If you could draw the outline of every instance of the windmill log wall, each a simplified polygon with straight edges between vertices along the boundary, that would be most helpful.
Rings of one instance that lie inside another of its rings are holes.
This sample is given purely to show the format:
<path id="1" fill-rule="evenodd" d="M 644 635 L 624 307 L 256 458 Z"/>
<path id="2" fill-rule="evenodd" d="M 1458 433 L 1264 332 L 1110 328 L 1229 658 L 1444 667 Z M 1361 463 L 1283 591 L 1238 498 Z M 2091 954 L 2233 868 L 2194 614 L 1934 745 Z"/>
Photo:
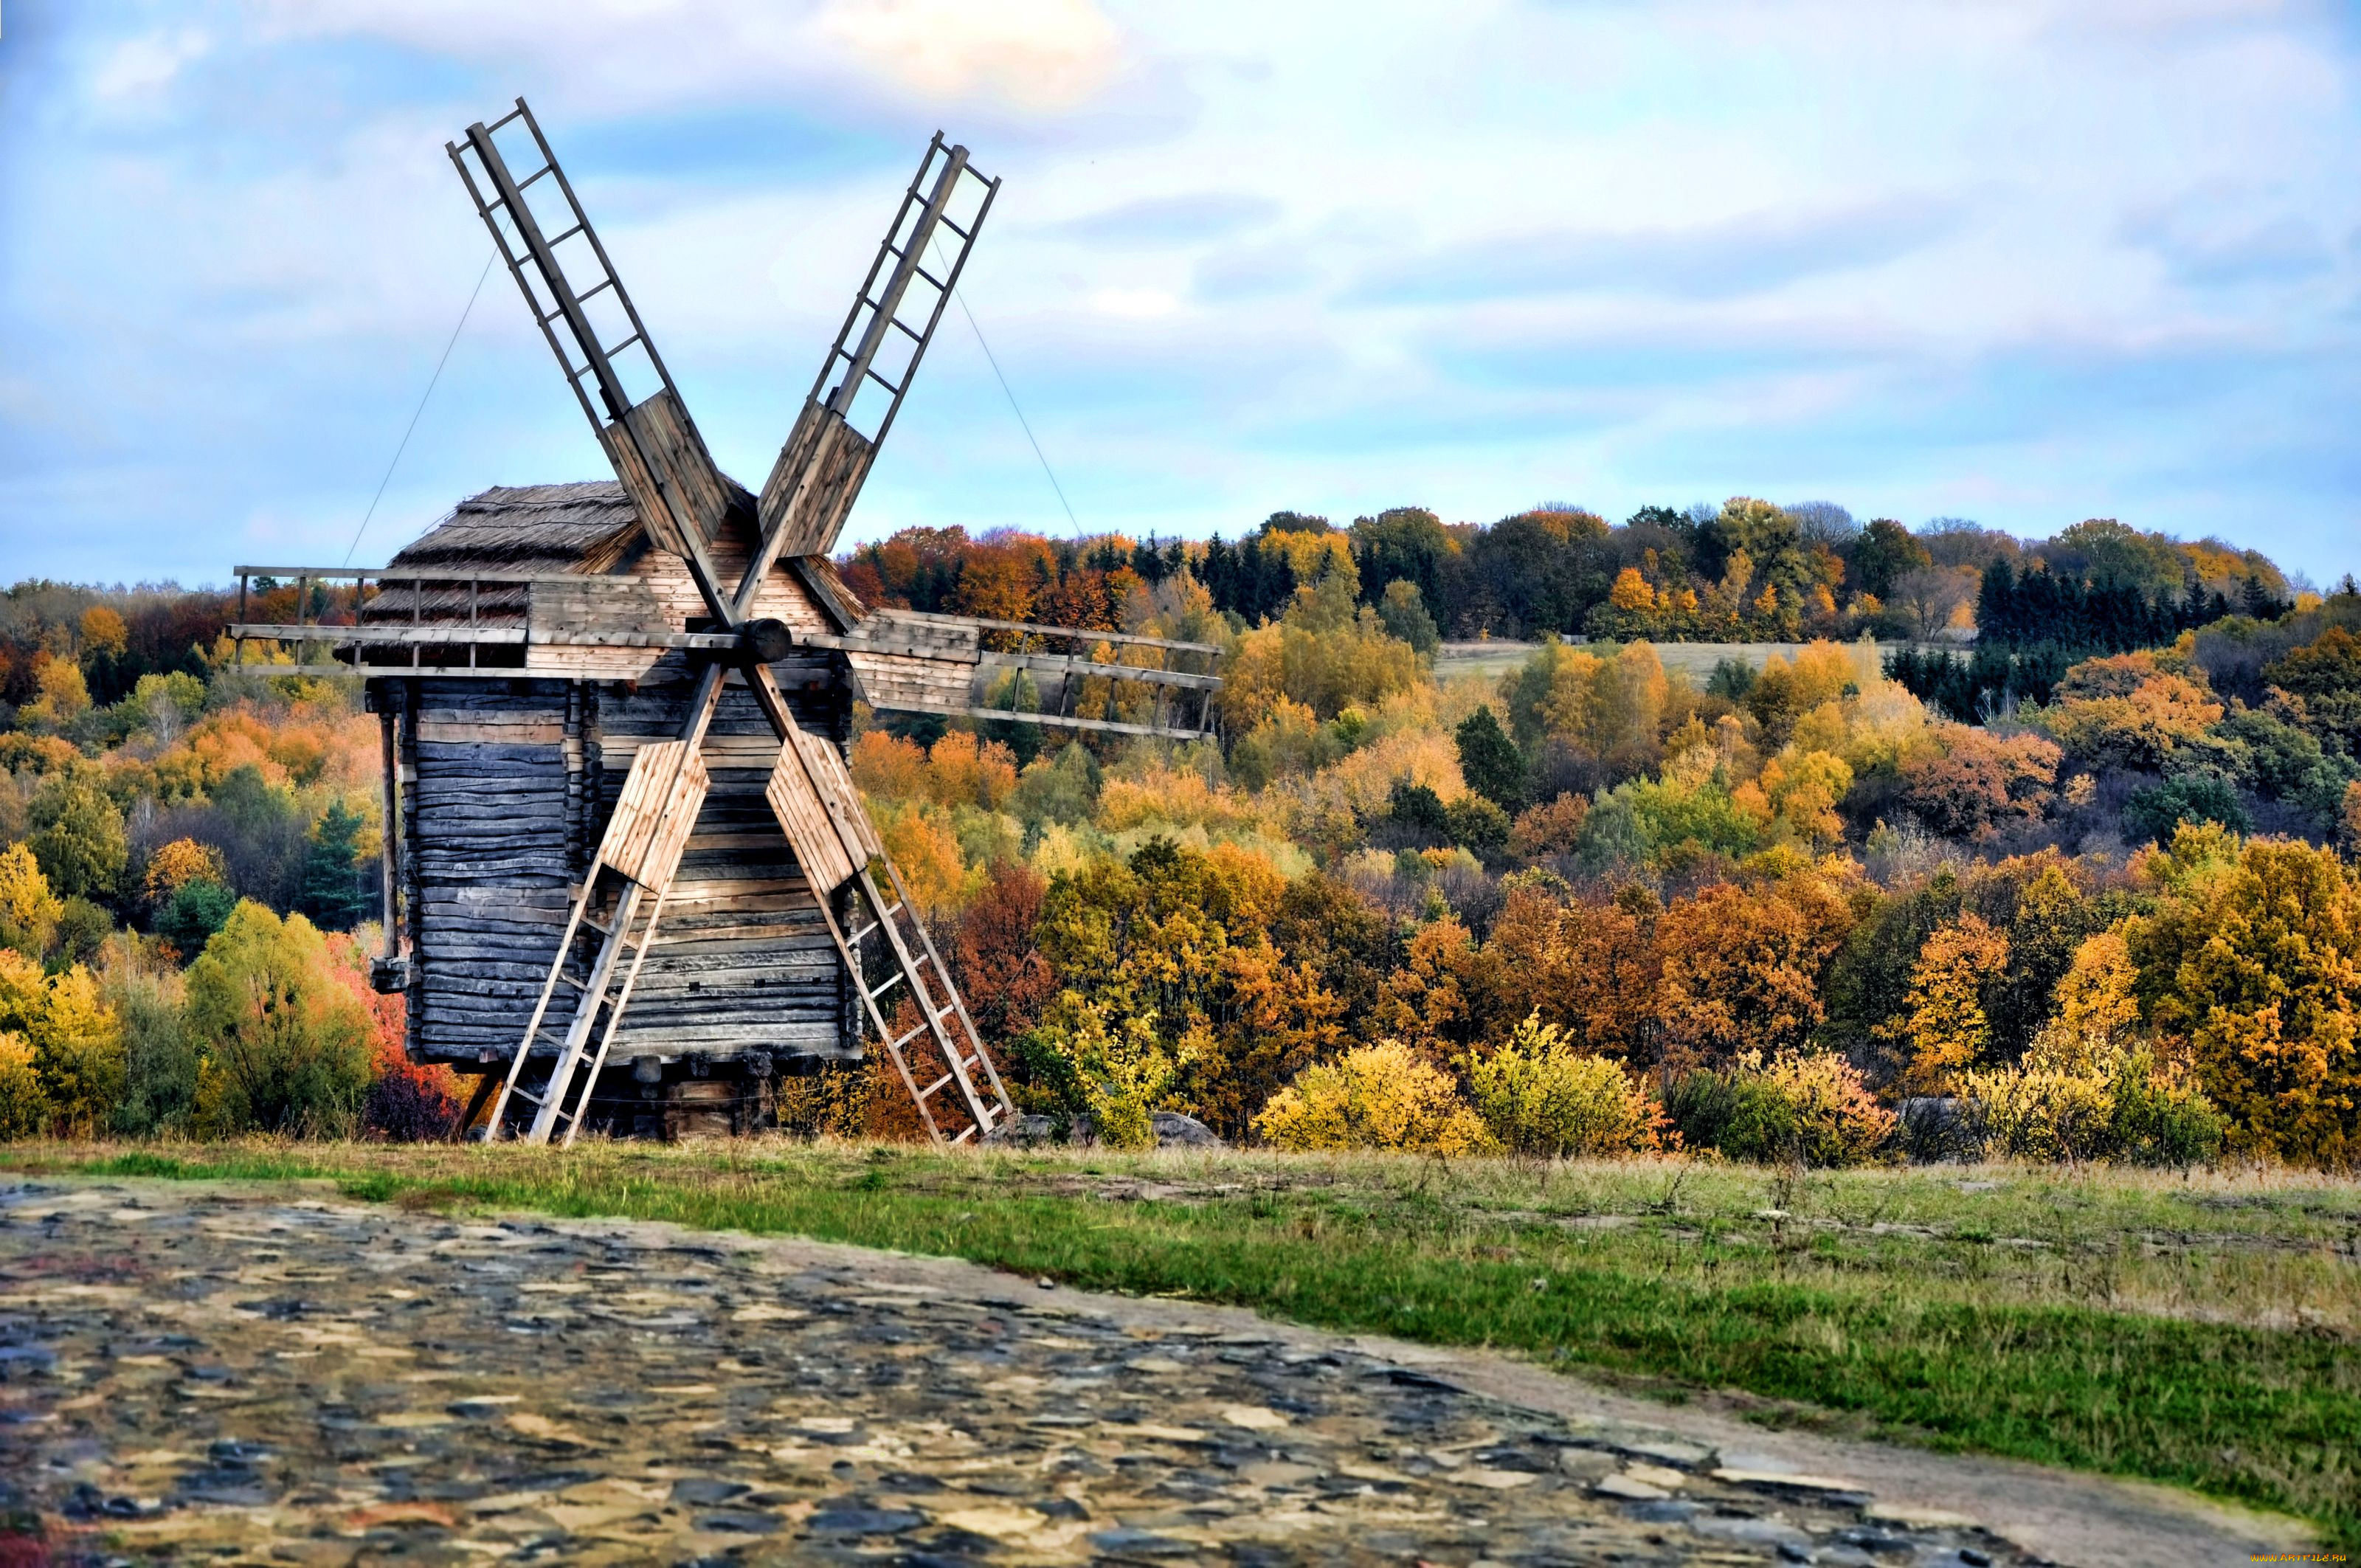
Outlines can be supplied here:
<path id="1" fill-rule="evenodd" d="M 682 654 L 671 654 L 635 683 L 562 678 L 377 679 L 373 697 L 401 716 L 404 904 L 413 965 L 408 988 L 410 1055 L 419 1060 L 503 1069 L 521 1037 L 565 927 L 571 894 L 598 842 L 638 746 L 675 736 L 692 677 Z M 778 743 L 742 683 L 732 676 L 702 752 L 714 779 L 612 1051 L 601 1099 L 631 1095 L 630 1070 L 639 1058 L 704 1071 L 741 1058 L 857 1059 L 861 1052 L 840 961 L 763 792 Z M 806 729 L 841 746 L 851 717 L 838 655 L 812 649 L 771 666 Z"/>

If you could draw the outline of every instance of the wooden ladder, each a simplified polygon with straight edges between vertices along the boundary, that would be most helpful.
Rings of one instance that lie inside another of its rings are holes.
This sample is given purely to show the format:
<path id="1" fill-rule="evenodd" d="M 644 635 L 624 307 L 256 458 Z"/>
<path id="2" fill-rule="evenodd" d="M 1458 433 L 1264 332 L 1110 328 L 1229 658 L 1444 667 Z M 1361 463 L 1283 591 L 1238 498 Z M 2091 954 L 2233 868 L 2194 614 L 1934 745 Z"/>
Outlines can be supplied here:
<path id="1" fill-rule="evenodd" d="M 579 1132 L 621 1017 L 655 937 L 665 898 L 710 782 L 694 740 L 650 743 L 640 748 L 601 842 L 575 895 L 566 927 L 522 1040 L 491 1109 L 486 1138 L 498 1138 L 510 1098 L 521 1098 L 536 1109 L 522 1141 L 545 1145 L 561 1121 L 566 1124 L 561 1146 L 570 1146 Z M 545 1025 L 551 1003 L 561 983 L 577 992 L 571 1016 L 562 1035 Z M 586 929 L 599 938 L 584 980 L 566 972 Z M 520 1086 L 538 1047 L 555 1056 L 548 1076 L 531 1089 Z M 588 912 L 609 894 L 614 905 L 603 922 Z"/>
<path id="2" fill-rule="evenodd" d="M 953 1146 L 989 1135 L 1014 1116 L 1014 1105 L 946 965 L 890 861 L 882 859 L 860 868 L 845 887 L 846 920 L 841 923 L 827 899 L 820 905 L 862 1000 L 866 1019 L 908 1090 L 932 1141 Z M 928 1036 L 939 1056 L 943 1070 L 922 1086 L 913 1070 L 911 1047 L 922 1036 Z M 918 1022 L 898 1032 L 885 1003 L 899 986 L 918 1014 Z M 946 1103 L 966 1123 L 948 1136 L 935 1109 L 938 1100 L 956 1088 L 957 1098 Z M 882 868 L 891 893 L 880 888 L 875 872 Z M 869 976 L 881 971 L 884 978 L 873 987 Z"/>

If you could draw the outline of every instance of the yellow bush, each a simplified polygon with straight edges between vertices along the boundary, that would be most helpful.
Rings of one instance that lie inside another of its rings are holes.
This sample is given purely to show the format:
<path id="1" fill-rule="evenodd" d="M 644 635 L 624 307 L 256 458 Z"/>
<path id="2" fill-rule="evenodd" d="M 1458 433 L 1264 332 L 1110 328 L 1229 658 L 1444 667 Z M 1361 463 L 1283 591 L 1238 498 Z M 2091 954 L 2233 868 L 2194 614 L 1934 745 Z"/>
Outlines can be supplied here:
<path id="1" fill-rule="evenodd" d="M 0 1142 L 35 1136 L 45 1131 L 52 1115 L 38 1075 L 32 1047 L 19 1032 L 0 1029 Z"/>
<path id="2" fill-rule="evenodd" d="M 122 1030 L 114 1011 L 101 1002 L 95 979 L 82 964 L 55 976 L 44 975 L 38 963 L 12 950 L 0 949 L 0 1029 L 18 1036 L 29 1049 L 40 1096 L 56 1128 L 71 1135 L 91 1135 L 109 1119 L 124 1089 L 126 1064 Z"/>
<path id="3" fill-rule="evenodd" d="M 1391 1040 L 1352 1051 L 1336 1061 L 1311 1066 L 1272 1098 L 1254 1122 L 1256 1131 L 1277 1146 L 1297 1150 L 1343 1150 L 1359 1147 L 1453 1155 L 1479 1148 L 1484 1141 L 1484 1125 L 1461 1101 L 1451 1078 L 1418 1058 L 1407 1047 Z"/>
<path id="4" fill-rule="evenodd" d="M 1649 1098 L 1611 1059 L 1576 1053 L 1556 1025 L 1543 1024 L 1537 1012 L 1529 1014 L 1496 1053 L 1469 1064 L 1469 1079 L 1478 1113 L 1494 1141 L 1517 1153 L 1551 1157 L 1612 1154 L 1655 1147 L 1657 1112 Z"/>
<path id="5" fill-rule="evenodd" d="M 1968 1119 L 1986 1155 L 2041 1160 L 2108 1158 L 2147 1164 L 2187 1164 L 2214 1156 L 2227 1124 L 2186 1069 L 2145 1048 L 2136 1049 L 2076 1035 L 2054 1023 L 2041 1032 L 2019 1066 L 1964 1076 L 1959 1089 Z"/>

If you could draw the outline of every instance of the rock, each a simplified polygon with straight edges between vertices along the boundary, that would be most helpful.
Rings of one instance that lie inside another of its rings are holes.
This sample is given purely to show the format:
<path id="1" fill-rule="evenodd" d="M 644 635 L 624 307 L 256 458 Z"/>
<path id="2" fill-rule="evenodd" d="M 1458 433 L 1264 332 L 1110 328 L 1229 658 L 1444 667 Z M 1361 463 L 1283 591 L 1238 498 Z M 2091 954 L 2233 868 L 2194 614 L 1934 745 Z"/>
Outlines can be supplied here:
<path id="1" fill-rule="evenodd" d="M 1029 1113 L 1017 1115 L 986 1135 L 985 1143 L 1022 1148 L 1061 1144 L 1094 1147 L 1098 1141 L 1094 1120 L 1087 1114 L 1066 1121 L 1048 1115 Z M 1151 1126 L 1158 1147 L 1221 1148 L 1227 1146 L 1212 1129 L 1193 1117 L 1171 1112 L 1152 1113 Z"/>
<path id="2" fill-rule="evenodd" d="M 1668 1491 L 1653 1484 L 1634 1478 L 1625 1474 L 1609 1475 L 1596 1483 L 1593 1489 L 1598 1495 L 1635 1501 L 1652 1501 L 1666 1499 L 1671 1496 Z"/>
<path id="3" fill-rule="evenodd" d="M 1203 1123 L 1191 1116 L 1172 1112 L 1157 1112 L 1151 1115 L 1151 1124 L 1159 1147 L 1220 1148 L 1226 1146 L 1224 1140 Z"/>
<path id="4" fill-rule="evenodd" d="M 1022 1113 L 1003 1124 L 985 1135 L 985 1144 L 1028 1147 L 1066 1141 L 1061 1135 L 1063 1129 L 1057 1119 L 1043 1114 Z"/>

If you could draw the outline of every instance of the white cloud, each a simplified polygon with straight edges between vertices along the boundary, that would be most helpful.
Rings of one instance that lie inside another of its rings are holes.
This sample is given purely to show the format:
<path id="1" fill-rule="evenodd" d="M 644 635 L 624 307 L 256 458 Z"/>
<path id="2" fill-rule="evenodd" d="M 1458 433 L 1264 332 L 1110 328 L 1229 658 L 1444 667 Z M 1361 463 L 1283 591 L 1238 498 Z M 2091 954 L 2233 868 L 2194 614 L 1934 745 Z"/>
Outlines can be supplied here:
<path id="1" fill-rule="evenodd" d="M 170 85 L 186 66 L 208 54 L 214 43 L 210 35 L 202 28 L 184 27 L 144 34 L 124 39 L 106 51 L 90 73 L 89 89 L 93 98 L 112 104 L 143 101 Z"/>
<path id="2" fill-rule="evenodd" d="M 885 75 L 930 98 L 960 99 L 982 89 L 1027 109 L 1060 109 L 1081 102 L 1106 85 L 1116 67 L 1116 31 L 1091 0 L 999 0 L 985 5 L 972 0 L 826 0 L 816 19 L 815 30 Z"/>

